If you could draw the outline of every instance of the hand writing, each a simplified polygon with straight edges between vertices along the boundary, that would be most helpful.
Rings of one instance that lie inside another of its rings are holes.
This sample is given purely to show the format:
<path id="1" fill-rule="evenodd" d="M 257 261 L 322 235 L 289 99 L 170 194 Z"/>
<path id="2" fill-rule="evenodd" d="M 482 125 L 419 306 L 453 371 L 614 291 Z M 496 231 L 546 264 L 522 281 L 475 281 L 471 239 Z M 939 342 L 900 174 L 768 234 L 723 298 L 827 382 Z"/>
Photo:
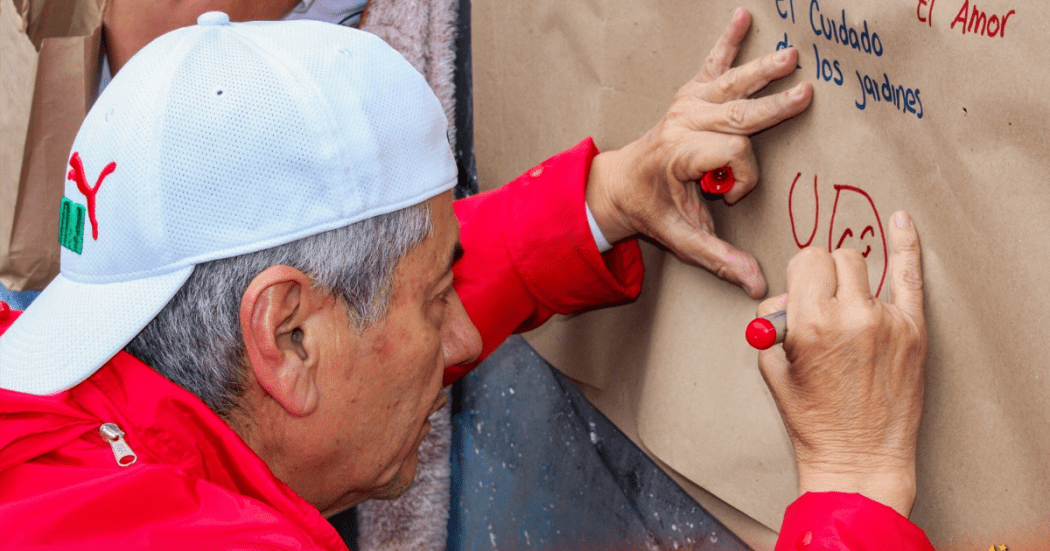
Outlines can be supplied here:
<path id="1" fill-rule="evenodd" d="M 737 285 L 755 299 L 765 295 L 767 284 L 756 259 L 715 236 L 712 218 L 695 182 L 703 173 L 724 166 L 731 166 L 736 184 L 723 198 L 730 205 L 740 200 L 758 184 L 758 170 L 748 136 L 775 125 L 804 111 L 812 100 L 812 86 L 806 82 L 784 92 L 757 99 L 747 99 L 774 80 L 785 77 L 795 69 L 798 53 L 789 48 L 732 69 L 751 21 L 748 11 L 739 8 L 714 48 L 700 73 L 679 90 L 666 114 L 658 124 L 639 139 L 621 149 L 600 154 L 594 159 L 586 199 L 602 231 L 611 242 L 642 233 L 660 242 L 685 261 L 696 264 Z"/>
<path id="2" fill-rule="evenodd" d="M 775 347 L 759 354 L 759 367 L 779 409 L 795 451 L 798 466 L 800 494 L 810 491 L 857 492 L 891 507 L 907 517 L 915 496 L 915 453 L 923 399 L 923 370 L 927 346 L 919 239 L 907 213 L 898 212 L 889 224 L 890 260 L 890 303 L 882 302 L 871 295 L 864 257 L 854 249 L 840 249 L 832 253 L 817 247 L 804 249 L 788 264 L 787 294 L 762 302 L 757 313 L 762 316 L 786 307 L 788 332 L 782 349 Z"/>

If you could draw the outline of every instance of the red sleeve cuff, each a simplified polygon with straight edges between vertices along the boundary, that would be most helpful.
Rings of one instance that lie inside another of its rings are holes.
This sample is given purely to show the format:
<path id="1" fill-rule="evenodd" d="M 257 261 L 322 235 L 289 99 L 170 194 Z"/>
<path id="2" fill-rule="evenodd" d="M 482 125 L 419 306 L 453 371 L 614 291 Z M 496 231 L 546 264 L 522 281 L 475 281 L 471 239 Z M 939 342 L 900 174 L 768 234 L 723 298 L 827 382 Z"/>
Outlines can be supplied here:
<path id="1" fill-rule="evenodd" d="M 891 508 L 858 494 L 833 492 L 819 493 L 808 492 L 789 506 L 786 512 L 775 551 L 870 551 L 892 549 L 896 551 L 933 551 L 933 547 L 922 530 Z"/>
<path id="2" fill-rule="evenodd" d="M 599 253 L 586 218 L 585 193 L 591 161 L 599 152 L 588 138 L 575 147 L 547 160 L 501 188 L 458 201 L 454 205 L 461 224 L 461 239 L 465 254 L 455 267 L 456 288 L 470 317 L 481 333 L 483 344 L 482 354 L 475 363 L 445 369 L 445 383 L 450 384 L 468 372 L 514 333 L 536 328 L 555 313 L 571 314 L 585 309 L 631 301 L 640 293 L 644 269 L 637 241 L 632 239 L 619 243 L 603 255 Z"/>
<path id="3" fill-rule="evenodd" d="M 508 224 L 507 245 L 511 259 L 528 290 L 545 306 L 556 313 L 568 314 L 596 306 L 633 300 L 640 293 L 643 274 L 641 253 L 636 240 L 630 239 L 617 244 L 603 256 L 598 250 L 586 218 L 585 195 L 591 162 L 598 152 L 592 140 L 587 138 L 575 147 L 559 154 L 536 166 L 511 183 L 515 197 L 506 203 Z"/>

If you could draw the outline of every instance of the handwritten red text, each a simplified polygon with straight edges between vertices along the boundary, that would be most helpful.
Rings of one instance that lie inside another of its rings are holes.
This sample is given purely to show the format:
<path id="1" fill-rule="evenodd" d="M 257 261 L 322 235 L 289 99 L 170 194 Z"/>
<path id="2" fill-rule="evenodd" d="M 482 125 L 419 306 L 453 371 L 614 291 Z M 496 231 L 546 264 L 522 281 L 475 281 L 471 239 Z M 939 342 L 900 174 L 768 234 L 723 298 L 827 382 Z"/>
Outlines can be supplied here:
<path id="1" fill-rule="evenodd" d="M 965 0 L 955 19 L 951 23 L 950 28 L 954 30 L 959 23 L 962 34 L 975 33 L 981 36 L 1005 38 L 1007 22 L 1011 15 L 1015 14 L 1017 10 L 1009 10 L 1005 15 L 989 14 L 978 9 L 976 3 L 971 6 L 969 0 Z"/>
<path id="2" fill-rule="evenodd" d="M 933 27 L 933 11 L 936 0 L 918 0 L 916 11 L 917 17 L 920 22 L 927 23 L 928 27 Z"/>
<path id="3" fill-rule="evenodd" d="M 875 272 L 871 274 L 878 278 L 875 297 L 881 293 L 887 271 L 888 257 L 885 233 L 879 213 L 871 196 L 864 190 L 854 186 L 837 184 L 833 186 L 836 193 L 830 217 L 827 246 L 829 252 L 845 247 L 854 248 L 860 251 Z M 818 177 L 814 174 L 813 183 L 814 211 L 812 229 L 807 240 L 803 242 L 799 236 L 799 226 L 804 222 L 796 218 L 794 193 L 803 173 L 798 172 L 789 190 L 788 201 L 788 208 L 793 238 L 798 248 L 802 249 L 812 244 L 820 226 L 820 201 L 818 187 Z M 843 207 L 851 214 L 846 220 L 838 216 Z M 871 215 L 865 213 L 869 208 Z"/>

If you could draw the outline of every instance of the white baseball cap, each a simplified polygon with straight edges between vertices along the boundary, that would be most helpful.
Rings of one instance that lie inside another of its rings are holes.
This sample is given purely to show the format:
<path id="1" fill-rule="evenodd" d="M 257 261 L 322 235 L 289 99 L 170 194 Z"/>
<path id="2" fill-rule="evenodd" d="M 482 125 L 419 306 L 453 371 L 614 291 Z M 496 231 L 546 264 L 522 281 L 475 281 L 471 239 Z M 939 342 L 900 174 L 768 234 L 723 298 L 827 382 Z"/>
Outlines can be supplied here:
<path id="1" fill-rule="evenodd" d="M 201 14 L 197 26 L 182 28 L 157 38 L 133 57 L 100 96 L 83 123 L 71 150 L 60 225 L 61 273 L 0 339 L 0 388 L 41 395 L 61 392 L 85 380 L 136 336 L 184 284 L 196 264 L 262 250 L 426 201 L 455 186 L 457 171 L 447 139 L 447 122 L 440 104 L 421 75 L 403 57 L 376 36 L 342 26 L 311 21 L 231 23 L 223 12 Z"/>

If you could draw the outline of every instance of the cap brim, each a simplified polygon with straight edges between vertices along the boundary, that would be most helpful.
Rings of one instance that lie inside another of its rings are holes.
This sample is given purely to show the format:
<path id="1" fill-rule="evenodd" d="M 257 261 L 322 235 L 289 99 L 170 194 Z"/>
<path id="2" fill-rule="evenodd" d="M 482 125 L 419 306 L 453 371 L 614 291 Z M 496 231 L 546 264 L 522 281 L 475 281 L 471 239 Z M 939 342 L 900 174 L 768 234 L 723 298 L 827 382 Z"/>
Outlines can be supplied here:
<path id="1" fill-rule="evenodd" d="M 0 338 L 0 388 L 38 395 L 50 395 L 67 390 L 87 379 L 137 335 L 157 314 L 183 285 L 193 270 L 191 266 L 167 274 L 124 282 L 100 284 L 78 283 L 59 274 Z"/>

